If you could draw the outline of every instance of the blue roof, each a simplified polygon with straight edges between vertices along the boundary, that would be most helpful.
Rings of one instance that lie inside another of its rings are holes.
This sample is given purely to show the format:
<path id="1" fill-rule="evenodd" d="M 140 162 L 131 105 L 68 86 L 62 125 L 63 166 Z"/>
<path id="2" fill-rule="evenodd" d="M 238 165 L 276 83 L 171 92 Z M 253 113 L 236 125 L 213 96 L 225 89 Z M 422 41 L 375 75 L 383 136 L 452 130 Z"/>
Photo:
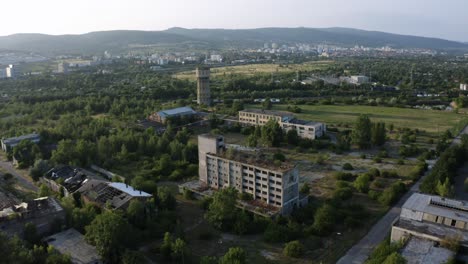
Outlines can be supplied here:
<path id="1" fill-rule="evenodd" d="M 159 116 L 164 117 L 176 116 L 181 115 L 196 114 L 196 112 L 190 107 L 181 107 L 177 108 L 171 109 L 159 111 L 158 114 Z"/>

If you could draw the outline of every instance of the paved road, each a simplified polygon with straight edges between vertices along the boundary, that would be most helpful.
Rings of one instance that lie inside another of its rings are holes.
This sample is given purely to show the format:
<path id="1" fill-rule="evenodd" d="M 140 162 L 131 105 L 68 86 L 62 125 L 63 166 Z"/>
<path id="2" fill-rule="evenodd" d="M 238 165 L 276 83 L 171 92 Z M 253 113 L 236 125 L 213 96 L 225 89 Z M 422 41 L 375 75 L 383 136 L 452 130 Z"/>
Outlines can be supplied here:
<path id="1" fill-rule="evenodd" d="M 11 162 L 7 161 L 0 161 L 0 166 L 11 174 L 17 179 L 19 184 L 28 189 L 34 192 L 36 192 L 38 191 L 38 187 L 33 184 L 28 178 L 26 178 L 22 175 L 16 171 Z"/>
<path id="2" fill-rule="evenodd" d="M 419 191 L 419 187 L 425 177 L 429 174 L 430 170 L 418 180 L 404 196 L 400 199 L 398 203 L 391 208 L 370 230 L 365 237 L 364 237 L 347 252 L 336 264 L 359 264 L 365 262 L 372 251 L 381 241 L 383 241 L 390 231 L 393 223 L 398 217 L 401 211 L 401 207 L 412 194 Z M 451 145 L 461 143 L 460 138 L 462 134 L 468 134 L 468 127 L 467 125 L 453 141 Z"/>

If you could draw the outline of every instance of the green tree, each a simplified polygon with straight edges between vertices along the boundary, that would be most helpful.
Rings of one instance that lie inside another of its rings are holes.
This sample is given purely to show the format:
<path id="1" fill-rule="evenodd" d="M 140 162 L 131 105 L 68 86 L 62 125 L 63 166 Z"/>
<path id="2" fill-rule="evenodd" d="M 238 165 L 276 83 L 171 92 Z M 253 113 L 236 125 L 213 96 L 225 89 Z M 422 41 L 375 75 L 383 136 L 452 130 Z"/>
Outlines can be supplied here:
<path id="1" fill-rule="evenodd" d="M 185 263 L 185 259 L 187 254 L 187 246 L 184 240 L 177 238 L 172 245 L 172 259 L 177 262 L 181 263 Z"/>
<path id="2" fill-rule="evenodd" d="M 304 253 L 304 247 L 298 240 L 294 240 L 296 241 L 293 241 L 286 243 L 284 248 L 283 253 L 286 256 L 296 258 L 301 257 Z"/>
<path id="3" fill-rule="evenodd" d="M 205 215 L 206 219 L 217 228 L 224 230 L 229 230 L 233 225 L 236 219 L 237 212 L 236 208 L 237 196 L 237 190 L 231 187 L 220 190 L 213 195 L 213 200 L 209 206 L 208 210 Z"/>
<path id="4" fill-rule="evenodd" d="M 354 128 L 352 132 L 352 143 L 357 144 L 360 149 L 366 149 L 370 147 L 371 139 L 371 122 L 368 116 L 366 115 L 360 115 L 357 120 L 354 126 Z"/>
<path id="5" fill-rule="evenodd" d="M 278 147 L 281 143 L 283 136 L 283 131 L 280 126 L 276 120 L 271 119 L 262 127 L 261 132 L 261 138 L 263 143 L 268 146 L 273 147 Z"/>
<path id="6" fill-rule="evenodd" d="M 167 232 L 164 235 L 163 242 L 161 246 L 160 247 L 160 251 L 164 258 L 167 259 L 170 257 L 172 250 L 172 245 L 173 245 L 171 233 Z"/>
<path id="7" fill-rule="evenodd" d="M 314 221 L 312 226 L 315 231 L 319 234 L 324 234 L 328 232 L 333 228 L 335 221 L 335 208 L 329 204 L 324 204 L 317 210 L 314 216 Z"/>
<path id="8" fill-rule="evenodd" d="M 142 202 L 138 200 L 135 199 L 130 202 L 126 213 L 129 223 L 143 230 L 146 226 L 146 215 L 145 204 Z"/>
<path id="9" fill-rule="evenodd" d="M 246 254 L 244 250 L 242 248 L 238 247 L 233 247 L 235 248 L 230 248 L 228 252 L 220 259 L 219 264 L 243 264 L 247 263 L 246 260 Z"/>
<path id="10" fill-rule="evenodd" d="M 270 98 L 266 98 L 264 102 L 262 104 L 262 109 L 267 110 L 271 110 L 272 108 L 272 103 Z"/>
<path id="11" fill-rule="evenodd" d="M 385 123 L 379 123 L 381 122 L 377 123 L 374 123 L 372 126 L 371 137 L 371 141 L 373 145 L 377 146 L 381 146 L 385 144 L 386 138 L 386 132 Z"/>
<path id="12" fill-rule="evenodd" d="M 157 195 L 160 208 L 166 210 L 174 210 L 176 206 L 176 200 L 174 196 L 172 194 L 169 188 L 165 186 L 161 187 L 159 187 L 157 191 Z"/>
<path id="13" fill-rule="evenodd" d="M 129 227 L 126 221 L 117 213 L 111 211 L 107 211 L 99 215 L 92 221 L 90 225 L 85 228 L 86 232 L 85 239 L 91 244 L 95 246 L 98 252 L 104 260 L 113 263 L 118 263 L 124 250 L 125 242 L 129 243 Z"/>

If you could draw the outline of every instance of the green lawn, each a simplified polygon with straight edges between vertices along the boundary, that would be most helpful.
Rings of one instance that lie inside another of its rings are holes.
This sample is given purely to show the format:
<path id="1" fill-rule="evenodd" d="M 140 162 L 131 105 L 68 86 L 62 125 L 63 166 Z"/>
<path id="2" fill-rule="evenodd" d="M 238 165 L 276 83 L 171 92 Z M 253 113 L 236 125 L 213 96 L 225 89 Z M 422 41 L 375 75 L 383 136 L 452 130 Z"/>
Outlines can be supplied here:
<path id="1" fill-rule="evenodd" d="M 393 124 L 395 128 L 406 127 L 413 129 L 421 129 L 432 133 L 444 131 L 451 128 L 457 124 L 465 115 L 442 111 L 389 107 L 367 106 L 343 105 L 299 105 L 303 112 L 295 115 L 300 118 L 307 120 L 323 122 L 327 124 L 353 124 L 359 114 L 368 114 L 372 121 L 379 121 L 384 122 L 388 125 Z M 273 110 L 287 110 L 287 105 L 275 105 Z M 256 108 L 260 107 L 260 105 L 251 105 L 248 107 Z"/>

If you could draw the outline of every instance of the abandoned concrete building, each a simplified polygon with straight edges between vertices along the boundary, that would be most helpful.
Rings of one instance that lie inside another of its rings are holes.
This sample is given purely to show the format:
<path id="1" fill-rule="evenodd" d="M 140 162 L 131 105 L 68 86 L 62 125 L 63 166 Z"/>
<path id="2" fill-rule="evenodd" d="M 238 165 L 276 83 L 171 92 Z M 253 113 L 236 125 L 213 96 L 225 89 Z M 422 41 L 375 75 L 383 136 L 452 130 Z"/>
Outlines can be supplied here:
<path id="1" fill-rule="evenodd" d="M 241 193 L 247 193 L 251 195 L 254 201 L 276 210 L 281 214 L 288 214 L 296 207 L 301 207 L 307 203 L 307 197 L 301 197 L 299 193 L 299 178 L 298 169 L 292 164 L 285 162 L 276 165 L 272 162 L 260 159 L 250 159 L 245 151 L 240 151 L 235 155 L 230 155 L 226 150 L 226 146 L 224 142 L 224 137 L 206 134 L 198 136 L 199 156 L 199 182 L 201 186 L 205 186 L 215 190 L 226 187 L 233 187 Z"/>
<path id="2" fill-rule="evenodd" d="M 53 168 L 47 172 L 44 176 L 40 178 L 41 183 L 45 184 L 48 187 L 55 192 L 60 193 L 62 188 L 64 196 L 68 196 L 79 188 L 88 177 L 82 169 L 65 165 Z"/>
<path id="3" fill-rule="evenodd" d="M 86 242 L 83 235 L 76 230 L 72 228 L 50 236 L 43 239 L 44 242 L 51 246 L 61 254 L 67 254 L 70 256 L 72 263 L 77 264 L 99 264 L 103 263 L 100 258 L 97 252 L 96 248 Z"/>
<path id="4" fill-rule="evenodd" d="M 26 202 L 3 209 L 0 213 L 0 230 L 9 235 L 21 234 L 26 223 L 31 223 L 36 226 L 38 234 L 46 234 L 51 231 L 54 224 L 65 221 L 65 211 L 54 197 L 43 197 Z"/>
<path id="5" fill-rule="evenodd" d="M 190 107 L 186 106 L 187 107 L 182 107 L 171 109 L 162 110 L 157 112 L 155 112 L 148 117 L 148 119 L 152 121 L 157 122 L 164 124 L 166 123 L 166 121 L 172 118 L 191 117 L 197 116 L 197 112 Z"/>
<path id="6" fill-rule="evenodd" d="M 257 109 L 246 109 L 248 110 L 239 111 L 239 123 L 246 125 L 257 126 L 262 126 L 266 124 L 269 120 L 273 120 L 277 121 L 280 126 L 285 131 L 293 130 L 297 131 L 299 137 L 313 140 L 320 137 L 324 135 L 326 131 L 326 125 L 322 123 L 302 120 L 295 118 L 293 114 L 289 112 L 280 111 L 276 111 Z"/>
<path id="7" fill-rule="evenodd" d="M 34 143 L 39 143 L 40 141 L 40 135 L 35 133 L 33 133 L 31 134 L 23 135 L 21 136 L 3 139 L 1 141 L 2 150 L 6 152 L 10 151 L 23 140 L 29 140 Z"/>
<path id="8" fill-rule="evenodd" d="M 102 208 L 106 208 L 107 206 L 111 209 L 121 209 L 125 210 L 128 206 L 132 200 L 136 199 L 144 202 L 153 196 L 147 193 L 140 190 L 137 190 L 130 186 L 124 183 L 116 182 L 111 182 L 103 181 L 99 180 L 87 179 L 83 184 L 77 191 L 82 195 L 82 197 L 86 202 L 95 204 Z"/>
<path id="9" fill-rule="evenodd" d="M 450 254 L 436 249 L 440 243 L 446 239 L 451 238 L 458 240 L 463 251 L 468 248 L 468 206 L 465 202 L 446 198 L 418 193 L 414 193 L 403 205 L 399 219 L 392 224 L 391 239 L 392 243 L 404 239 L 417 239 L 431 242 L 434 248 L 428 248 L 428 252 L 440 252 L 435 254 L 440 256 L 443 254 L 450 257 Z M 432 263 L 440 263 L 438 262 L 429 262 Z"/>

